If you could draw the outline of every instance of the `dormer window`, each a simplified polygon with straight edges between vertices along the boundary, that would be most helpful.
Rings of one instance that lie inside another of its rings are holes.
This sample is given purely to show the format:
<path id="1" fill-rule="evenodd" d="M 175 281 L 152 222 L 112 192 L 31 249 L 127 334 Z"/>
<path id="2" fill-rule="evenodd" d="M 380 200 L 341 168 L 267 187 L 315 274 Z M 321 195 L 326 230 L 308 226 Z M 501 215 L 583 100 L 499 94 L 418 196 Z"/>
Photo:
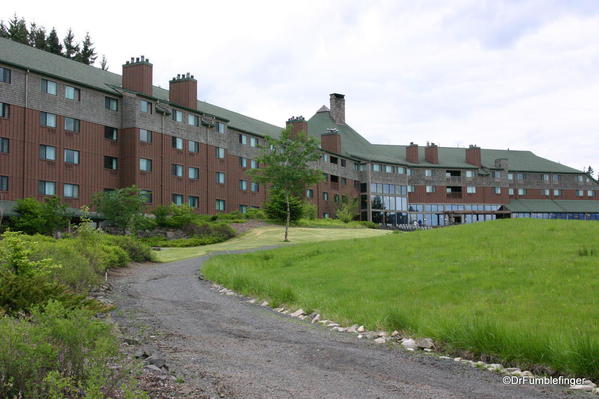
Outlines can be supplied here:
<path id="1" fill-rule="evenodd" d="M 182 111 L 177 110 L 173 110 L 171 115 L 173 120 L 177 122 L 183 122 L 183 115 Z"/>
<path id="2" fill-rule="evenodd" d="M 217 132 L 222 134 L 226 133 L 226 125 L 224 123 L 220 122 L 216 122 L 216 128 Z"/>
<path id="3" fill-rule="evenodd" d="M 144 113 L 152 113 L 152 103 L 149 102 L 144 100 L 140 100 L 140 111 Z"/>

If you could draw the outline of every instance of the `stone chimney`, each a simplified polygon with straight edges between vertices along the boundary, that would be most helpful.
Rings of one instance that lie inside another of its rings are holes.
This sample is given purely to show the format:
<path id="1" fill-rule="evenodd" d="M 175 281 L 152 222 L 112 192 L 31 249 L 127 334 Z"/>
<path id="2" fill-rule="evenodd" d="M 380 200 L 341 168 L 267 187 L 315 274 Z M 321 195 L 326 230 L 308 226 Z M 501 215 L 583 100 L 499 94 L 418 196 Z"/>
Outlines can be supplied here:
<path id="1" fill-rule="evenodd" d="M 187 74 L 178 75 L 169 81 L 169 101 L 175 104 L 188 108 L 196 110 L 197 108 L 197 80 L 188 72 Z"/>
<path id="2" fill-rule="evenodd" d="M 302 115 L 297 117 L 293 116 L 287 120 L 286 125 L 287 128 L 290 129 L 290 137 L 295 138 L 301 134 L 306 135 L 308 131 L 308 125 L 306 121 Z"/>
<path id="3" fill-rule="evenodd" d="M 341 135 L 338 129 L 334 128 L 329 128 L 326 132 L 321 134 L 321 148 L 334 153 L 341 154 Z"/>
<path id="4" fill-rule="evenodd" d="M 330 96 L 330 112 L 332 117 L 336 124 L 345 124 L 345 99 L 343 94 L 336 93 L 332 93 Z"/>
<path id="5" fill-rule="evenodd" d="M 153 94 L 152 86 L 153 74 L 153 65 L 142 55 L 141 57 L 133 58 L 133 57 L 122 66 L 122 87 L 125 89 L 130 90 L 144 94 L 151 97 Z"/>
<path id="6" fill-rule="evenodd" d="M 428 144 L 427 142 L 427 146 L 425 148 L 425 160 L 430 163 L 437 164 L 439 163 L 438 156 L 438 146 L 433 143 Z"/>
<path id="7" fill-rule="evenodd" d="M 419 151 L 418 145 L 412 142 L 411 142 L 409 146 L 406 147 L 406 160 L 411 163 L 419 163 L 419 155 L 418 151 Z"/>
<path id="8" fill-rule="evenodd" d="M 472 165 L 479 167 L 481 167 L 481 148 L 475 145 L 470 145 L 465 151 L 466 158 L 466 162 Z"/>

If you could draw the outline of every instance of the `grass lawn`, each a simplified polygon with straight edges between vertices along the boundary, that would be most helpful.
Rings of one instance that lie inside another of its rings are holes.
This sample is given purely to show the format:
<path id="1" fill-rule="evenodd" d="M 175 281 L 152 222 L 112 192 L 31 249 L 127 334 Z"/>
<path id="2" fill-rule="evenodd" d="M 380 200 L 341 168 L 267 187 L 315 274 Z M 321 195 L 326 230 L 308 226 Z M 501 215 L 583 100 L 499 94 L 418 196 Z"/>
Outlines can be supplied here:
<path id="1" fill-rule="evenodd" d="M 289 238 L 291 242 L 287 243 L 283 242 L 283 237 L 284 227 L 274 226 L 267 226 L 254 229 L 247 232 L 241 236 L 221 243 L 196 247 L 180 248 L 164 248 L 160 251 L 155 252 L 159 261 L 164 262 L 169 262 L 204 255 L 209 252 L 218 251 L 228 251 L 255 248 L 274 245 L 284 245 L 335 240 L 354 238 L 374 237 L 384 235 L 390 231 L 368 229 L 364 228 L 352 229 L 291 227 L 289 233 Z"/>
<path id="2" fill-rule="evenodd" d="M 363 324 L 370 328 L 399 329 L 418 335 L 429 336 L 441 341 L 449 351 L 467 351 L 501 358 L 504 362 L 525 367 L 538 363 L 564 373 L 599 379 L 599 223 L 572 221 L 515 219 L 503 220 L 409 233 L 390 234 L 382 237 L 313 243 L 249 254 L 213 257 L 202 269 L 206 277 L 239 292 L 269 299 L 274 305 L 285 304 L 319 311 L 323 317 L 350 324 Z"/>

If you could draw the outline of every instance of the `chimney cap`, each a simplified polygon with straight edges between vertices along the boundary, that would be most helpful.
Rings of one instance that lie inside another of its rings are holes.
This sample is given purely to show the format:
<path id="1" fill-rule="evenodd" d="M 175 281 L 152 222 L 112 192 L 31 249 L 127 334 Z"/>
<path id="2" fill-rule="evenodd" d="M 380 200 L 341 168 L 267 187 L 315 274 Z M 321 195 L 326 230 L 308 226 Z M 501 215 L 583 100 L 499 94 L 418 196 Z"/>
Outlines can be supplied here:
<path id="1" fill-rule="evenodd" d="M 336 93 L 331 93 L 330 96 L 332 97 L 334 97 L 342 99 L 346 96 L 344 94 Z"/>
<path id="2" fill-rule="evenodd" d="M 286 121 L 289 122 L 304 122 L 305 120 L 305 118 L 304 117 L 300 115 L 301 116 L 292 116 Z"/>

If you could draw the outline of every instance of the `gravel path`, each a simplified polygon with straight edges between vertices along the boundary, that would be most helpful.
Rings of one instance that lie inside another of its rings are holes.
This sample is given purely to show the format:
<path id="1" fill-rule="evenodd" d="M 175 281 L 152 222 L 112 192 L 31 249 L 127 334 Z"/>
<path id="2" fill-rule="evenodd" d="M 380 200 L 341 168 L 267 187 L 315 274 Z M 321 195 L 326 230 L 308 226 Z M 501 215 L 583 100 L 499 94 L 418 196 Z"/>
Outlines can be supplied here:
<path id="1" fill-rule="evenodd" d="M 587 394 L 567 393 L 563 387 L 503 385 L 499 375 L 428 355 L 403 351 L 358 339 L 352 334 L 333 332 L 319 325 L 314 325 L 276 313 L 270 309 L 246 302 L 238 297 L 219 294 L 210 288 L 211 282 L 198 280 L 198 269 L 208 256 L 164 264 L 136 265 L 119 271 L 110 278 L 113 288 L 111 298 L 119 308 L 112 315 L 126 334 L 137 337 L 150 347 L 163 355 L 171 371 L 184 380 L 177 397 L 196 398 L 224 397 L 229 398 L 454 398 L 589 398 Z"/>

